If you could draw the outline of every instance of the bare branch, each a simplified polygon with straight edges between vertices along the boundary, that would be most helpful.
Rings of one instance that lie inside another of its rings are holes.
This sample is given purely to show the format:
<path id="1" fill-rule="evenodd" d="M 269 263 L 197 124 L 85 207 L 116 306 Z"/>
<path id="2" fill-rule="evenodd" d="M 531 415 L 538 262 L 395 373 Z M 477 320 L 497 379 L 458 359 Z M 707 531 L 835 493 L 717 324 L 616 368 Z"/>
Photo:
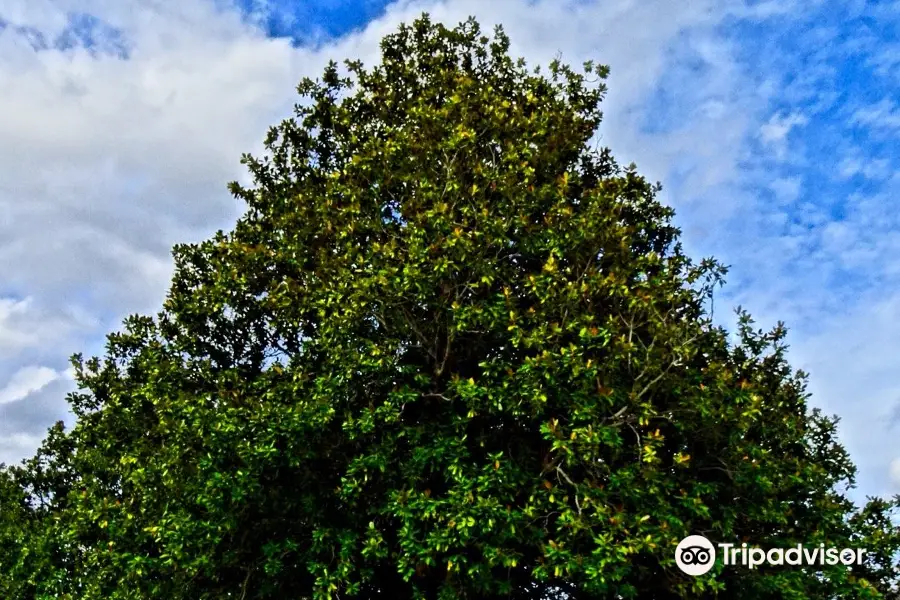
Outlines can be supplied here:
<path id="1" fill-rule="evenodd" d="M 632 430 L 636 437 L 638 452 L 638 462 L 641 463 L 643 455 L 640 435 L 636 429 L 630 424 L 632 423 L 627 423 L 630 429 Z"/>
<path id="2" fill-rule="evenodd" d="M 636 401 L 640 399 L 648 390 L 660 380 L 668 373 L 669 368 L 668 368 L 660 373 L 652 380 L 635 396 L 634 400 Z"/>
<path id="3" fill-rule="evenodd" d="M 556 470 L 558 474 L 562 476 L 569 484 L 576 488 L 576 492 L 574 496 L 575 502 L 579 516 L 582 512 L 582 509 L 578 499 L 577 490 L 577 486 L 561 467 L 562 466 L 556 466 Z"/>
<path id="4" fill-rule="evenodd" d="M 248 584 L 252 573 L 252 569 L 248 568 L 247 570 L 247 574 L 243 583 L 242 589 L 241 600 L 245 600 L 248 588 Z"/>
<path id="5" fill-rule="evenodd" d="M 619 410 L 614 414 L 609 417 L 606 418 L 606 420 L 614 420 L 619 418 L 620 417 L 628 410 L 629 406 L 626 405 Z"/>

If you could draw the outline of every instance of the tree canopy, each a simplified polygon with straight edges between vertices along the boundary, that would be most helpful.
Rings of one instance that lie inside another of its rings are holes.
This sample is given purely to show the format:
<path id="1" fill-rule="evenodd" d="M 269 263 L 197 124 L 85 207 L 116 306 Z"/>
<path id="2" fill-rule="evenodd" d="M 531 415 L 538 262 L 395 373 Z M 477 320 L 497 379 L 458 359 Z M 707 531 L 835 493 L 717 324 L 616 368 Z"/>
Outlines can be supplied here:
<path id="1" fill-rule="evenodd" d="M 579 70 L 554 60 L 544 72 L 513 59 L 501 27 L 488 37 L 473 19 L 450 29 L 424 16 L 383 39 L 380 64 L 330 63 L 319 79 L 302 81 L 294 116 L 269 130 L 264 158 L 243 157 L 255 184 L 229 188 L 248 207 L 232 231 L 174 249 L 175 272 L 166 302 L 157 316 L 132 316 L 109 338 L 104 357 L 73 360 L 80 389 L 68 397 L 77 420 L 71 430 L 55 425 L 33 459 L 0 470 L 0 596 L 7 599 L 524 599 L 895 598 L 900 531 L 891 520 L 899 502 L 877 499 L 858 509 L 845 495 L 855 469 L 837 438 L 835 421 L 809 408 L 805 376 L 786 361 L 784 325 L 760 331 L 742 310 L 735 337 L 712 323 L 709 301 L 727 270 L 713 259 L 694 261 L 683 252 L 672 209 L 657 200 L 658 186 L 616 162 L 608 149 L 593 149 L 608 68 L 588 62 Z M 680 539 L 695 532 L 721 542 L 867 548 L 864 565 L 744 569 L 717 565 L 709 575 L 693 578 L 675 568 L 674 549 Z"/>

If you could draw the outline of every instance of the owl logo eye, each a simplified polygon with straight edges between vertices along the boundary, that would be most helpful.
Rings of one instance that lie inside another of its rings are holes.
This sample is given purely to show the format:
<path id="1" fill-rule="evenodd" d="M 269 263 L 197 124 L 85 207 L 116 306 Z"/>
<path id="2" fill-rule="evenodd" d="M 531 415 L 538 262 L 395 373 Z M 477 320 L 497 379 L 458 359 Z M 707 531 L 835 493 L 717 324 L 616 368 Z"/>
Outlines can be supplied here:
<path id="1" fill-rule="evenodd" d="M 693 546 L 682 549 L 680 556 L 682 562 L 687 565 L 706 565 L 712 558 L 710 551 L 706 548 L 699 546 Z"/>

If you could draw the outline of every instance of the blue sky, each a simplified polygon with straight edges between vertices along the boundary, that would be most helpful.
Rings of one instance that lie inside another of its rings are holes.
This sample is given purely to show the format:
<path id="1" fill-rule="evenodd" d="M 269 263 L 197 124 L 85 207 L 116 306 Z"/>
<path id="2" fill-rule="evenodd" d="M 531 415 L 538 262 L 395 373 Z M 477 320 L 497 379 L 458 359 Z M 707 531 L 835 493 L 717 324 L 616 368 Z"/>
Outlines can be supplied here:
<path id="1" fill-rule="evenodd" d="M 249 22 L 260 24 L 268 36 L 288 38 L 296 45 L 317 44 L 330 39 L 338 38 L 359 29 L 363 28 L 372 20 L 382 16 L 386 8 L 391 3 L 378 0 L 361 0 L 353 2 L 344 0 L 330 0 L 318 2 L 297 2 L 285 0 L 240 0 L 235 3 L 221 3 L 224 8 L 230 4 L 237 7 Z"/>
<path id="2" fill-rule="evenodd" d="M 176 242 L 198 240 L 232 224 L 240 209 L 225 191 L 225 182 L 246 176 L 237 161 L 243 151 L 258 151 L 267 127 L 290 113 L 296 83 L 303 75 L 317 75 L 328 59 L 360 58 L 372 65 L 381 37 L 424 11 L 452 25 L 474 14 L 486 29 L 501 22 L 511 37 L 514 52 L 543 65 L 558 54 L 575 65 L 592 58 L 613 68 L 599 138 L 625 163 L 635 161 L 643 173 L 664 184 L 663 200 L 675 206 L 687 249 L 698 257 L 712 254 L 733 268 L 715 306 L 726 324 L 732 307 L 741 304 L 766 328 L 783 319 L 790 328 L 791 361 L 811 373 L 812 403 L 842 417 L 841 434 L 860 470 L 857 495 L 900 493 L 900 175 L 900 106 L 900 2 L 795 0 L 591 1 L 458 0 L 386 2 L 225 0 L 6 0 L 0 8 L 0 206 L 0 461 L 15 461 L 31 452 L 50 422 L 67 415 L 62 397 L 71 387 L 65 359 L 73 352 L 98 352 L 105 334 L 131 312 L 156 312 L 172 272 L 168 249 Z"/>

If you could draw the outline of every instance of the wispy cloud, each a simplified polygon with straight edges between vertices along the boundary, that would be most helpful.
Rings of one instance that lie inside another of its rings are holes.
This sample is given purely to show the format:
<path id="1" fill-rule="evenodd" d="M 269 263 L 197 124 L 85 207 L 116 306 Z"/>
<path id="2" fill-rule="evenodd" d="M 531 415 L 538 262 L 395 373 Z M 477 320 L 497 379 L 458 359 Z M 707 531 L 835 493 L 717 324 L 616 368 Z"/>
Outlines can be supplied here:
<path id="1" fill-rule="evenodd" d="M 0 388 L 0 405 L 19 401 L 28 397 L 31 393 L 39 391 L 54 381 L 60 378 L 61 373 L 47 367 L 37 366 L 25 366 L 15 372 L 4 387 Z"/>
<path id="2" fill-rule="evenodd" d="M 895 487 L 900 488 L 900 458 L 896 458 L 891 462 L 889 471 L 890 477 L 891 482 Z"/>
<path id="3" fill-rule="evenodd" d="M 44 436 L 37 434 L 14 433 L 6 436 L 0 436 L 0 464 L 13 464 L 18 462 L 18 457 L 30 454 L 41 442 Z"/>
<path id="4" fill-rule="evenodd" d="M 853 114 L 851 121 L 853 125 L 865 127 L 872 129 L 877 133 L 882 133 L 894 130 L 900 130 L 900 110 L 895 102 L 887 98 L 884 98 L 873 104 L 865 106 L 856 110 Z"/>
<path id="5" fill-rule="evenodd" d="M 883 180 L 887 178 L 892 172 L 890 160 L 883 158 L 877 158 L 871 157 L 865 158 L 858 152 L 853 155 L 845 157 L 838 166 L 837 175 L 844 179 L 848 179 L 860 175 L 868 179 Z"/>
<path id="6" fill-rule="evenodd" d="M 772 149 L 777 159 L 783 159 L 787 151 L 787 139 L 792 130 L 800 126 L 805 125 L 808 121 L 807 117 L 798 113 L 793 113 L 789 114 L 774 114 L 765 124 L 760 127 L 759 136 L 763 144 Z"/>

